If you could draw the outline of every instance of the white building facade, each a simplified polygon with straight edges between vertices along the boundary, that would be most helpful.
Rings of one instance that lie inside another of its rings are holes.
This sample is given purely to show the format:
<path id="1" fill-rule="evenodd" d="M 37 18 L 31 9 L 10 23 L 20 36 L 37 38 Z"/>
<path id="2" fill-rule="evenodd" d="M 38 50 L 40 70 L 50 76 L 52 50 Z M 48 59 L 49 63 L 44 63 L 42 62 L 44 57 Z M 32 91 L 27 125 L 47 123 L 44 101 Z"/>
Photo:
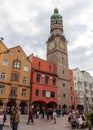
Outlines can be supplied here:
<path id="1" fill-rule="evenodd" d="M 85 97 L 84 95 L 85 99 L 84 106 L 85 107 L 85 111 L 88 111 L 93 110 L 93 78 L 89 73 L 85 71 L 81 71 L 81 72 L 83 76 L 84 85 L 85 93 Z"/>
<path id="2" fill-rule="evenodd" d="M 76 109 L 78 107 L 80 109 L 84 109 L 84 104 L 85 100 L 84 99 L 85 91 L 84 87 L 83 76 L 80 70 L 78 69 L 80 68 L 77 68 L 73 69 L 74 83 L 75 96 L 76 100 Z"/>

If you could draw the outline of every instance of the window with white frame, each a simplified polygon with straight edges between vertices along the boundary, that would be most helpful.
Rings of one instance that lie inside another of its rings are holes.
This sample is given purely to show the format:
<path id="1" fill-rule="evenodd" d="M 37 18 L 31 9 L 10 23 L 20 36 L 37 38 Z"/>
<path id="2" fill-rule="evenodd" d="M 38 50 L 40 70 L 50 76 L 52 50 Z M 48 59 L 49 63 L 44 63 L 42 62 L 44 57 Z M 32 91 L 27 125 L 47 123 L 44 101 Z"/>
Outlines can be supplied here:
<path id="1" fill-rule="evenodd" d="M 1 85 L 0 86 L 0 94 L 4 94 L 5 91 L 5 87 Z"/>
<path id="2" fill-rule="evenodd" d="M 13 87 L 12 87 L 10 91 L 10 95 L 16 95 L 17 93 L 17 88 Z"/>
<path id="3" fill-rule="evenodd" d="M 8 60 L 4 59 L 2 63 L 3 66 L 8 66 Z"/>
<path id="4" fill-rule="evenodd" d="M 26 96 L 27 94 L 27 90 L 26 89 L 22 89 L 22 96 Z"/>
<path id="5" fill-rule="evenodd" d="M 26 84 L 27 84 L 27 77 L 23 77 L 23 83 Z"/>
<path id="6" fill-rule="evenodd" d="M 20 62 L 18 61 L 14 61 L 13 64 L 13 68 L 20 68 Z"/>
<path id="7" fill-rule="evenodd" d="M 0 79 L 6 79 L 6 73 L 4 72 L 0 72 Z"/>
<path id="8" fill-rule="evenodd" d="M 24 71 L 28 72 L 29 71 L 29 67 L 28 66 L 24 66 Z"/>

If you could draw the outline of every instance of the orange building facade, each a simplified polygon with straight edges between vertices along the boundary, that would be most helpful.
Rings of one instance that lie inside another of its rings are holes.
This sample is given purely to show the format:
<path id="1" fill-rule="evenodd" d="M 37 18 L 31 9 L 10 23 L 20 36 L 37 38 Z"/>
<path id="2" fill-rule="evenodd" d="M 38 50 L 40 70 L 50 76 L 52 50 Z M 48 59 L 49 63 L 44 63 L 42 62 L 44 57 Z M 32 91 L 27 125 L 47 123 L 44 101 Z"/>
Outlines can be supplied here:
<path id="1" fill-rule="evenodd" d="M 30 79 L 31 73 L 31 63 L 30 61 L 20 46 L 18 46 L 8 49 L 2 41 L 0 41 L 0 105 L 6 106 L 7 107 L 16 106 L 20 106 L 23 111 L 27 110 L 25 108 L 29 106 L 30 98 L 30 83 L 31 77 Z"/>
<path id="2" fill-rule="evenodd" d="M 70 68 L 69 70 L 69 74 L 70 84 L 70 90 L 71 102 L 71 108 L 75 108 L 75 98 L 74 85 L 74 81 L 73 72 Z"/>
<path id="3" fill-rule="evenodd" d="M 58 77 L 56 73 L 55 72 L 55 65 L 49 62 L 39 58 L 32 56 L 32 72 L 31 76 L 32 74 L 31 81 L 31 104 L 32 104 L 36 107 L 50 107 L 57 106 L 58 102 Z"/>

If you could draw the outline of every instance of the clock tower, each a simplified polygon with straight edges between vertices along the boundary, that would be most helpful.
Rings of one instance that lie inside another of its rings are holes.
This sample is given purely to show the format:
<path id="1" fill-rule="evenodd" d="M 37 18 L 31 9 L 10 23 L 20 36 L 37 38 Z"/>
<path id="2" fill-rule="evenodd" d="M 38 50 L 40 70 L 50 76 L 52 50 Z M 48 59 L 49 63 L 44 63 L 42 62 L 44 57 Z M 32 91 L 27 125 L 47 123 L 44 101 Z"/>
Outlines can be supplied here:
<path id="1" fill-rule="evenodd" d="M 68 107 L 70 104 L 70 89 L 69 85 L 68 70 L 68 58 L 67 45 L 67 41 L 64 35 L 63 34 L 63 21 L 62 17 L 59 13 L 58 9 L 56 7 L 54 10 L 54 14 L 51 16 L 50 21 L 51 22 L 50 29 L 50 36 L 47 42 L 47 60 L 55 64 L 56 66 L 56 72 L 58 75 L 58 105 L 60 105 L 64 107 Z"/>

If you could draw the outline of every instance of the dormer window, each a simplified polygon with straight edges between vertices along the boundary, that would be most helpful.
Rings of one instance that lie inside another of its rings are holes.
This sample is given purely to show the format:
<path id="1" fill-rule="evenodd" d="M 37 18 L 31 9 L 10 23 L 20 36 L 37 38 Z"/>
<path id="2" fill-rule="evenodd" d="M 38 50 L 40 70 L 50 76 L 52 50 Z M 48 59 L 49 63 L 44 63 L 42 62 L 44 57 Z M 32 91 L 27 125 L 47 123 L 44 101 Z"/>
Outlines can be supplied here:
<path id="1" fill-rule="evenodd" d="M 13 68 L 20 68 L 20 62 L 16 60 L 16 61 L 13 62 Z"/>

